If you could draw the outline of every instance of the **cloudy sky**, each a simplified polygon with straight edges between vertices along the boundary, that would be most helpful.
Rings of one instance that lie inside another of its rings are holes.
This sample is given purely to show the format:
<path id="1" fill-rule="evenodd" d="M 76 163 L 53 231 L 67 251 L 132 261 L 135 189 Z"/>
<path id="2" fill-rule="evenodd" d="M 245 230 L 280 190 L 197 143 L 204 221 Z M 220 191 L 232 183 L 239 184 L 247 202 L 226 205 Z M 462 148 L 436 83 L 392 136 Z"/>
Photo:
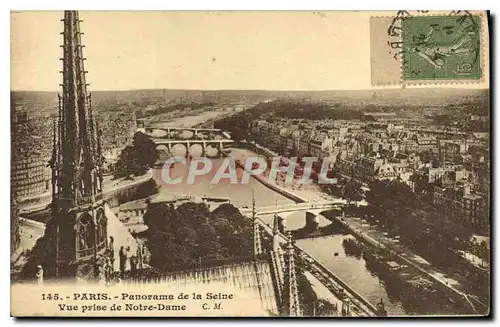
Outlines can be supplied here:
<path id="1" fill-rule="evenodd" d="M 84 54 L 87 58 L 88 81 L 92 90 L 116 90 L 162 88 L 187 89 L 240 89 L 307 90 L 370 89 L 370 42 L 369 19 L 373 14 L 368 12 L 329 12 L 321 14 L 310 12 L 190 12 L 85 11 L 80 13 L 82 23 Z M 57 90 L 61 79 L 61 37 L 63 13 L 53 11 L 39 12 L 12 12 L 11 19 L 12 90 Z"/>

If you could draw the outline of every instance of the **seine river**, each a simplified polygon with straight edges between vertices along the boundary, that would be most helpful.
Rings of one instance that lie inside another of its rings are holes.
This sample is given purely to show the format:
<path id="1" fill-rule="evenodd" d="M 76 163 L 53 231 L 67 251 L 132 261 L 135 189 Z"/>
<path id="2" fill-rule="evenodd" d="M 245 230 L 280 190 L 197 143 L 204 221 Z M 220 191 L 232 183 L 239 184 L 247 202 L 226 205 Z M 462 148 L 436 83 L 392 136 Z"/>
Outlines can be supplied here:
<path id="1" fill-rule="evenodd" d="M 296 242 L 310 254 L 372 303 L 376 304 L 382 299 L 385 304 L 389 315 L 420 315 L 451 314 L 446 308 L 427 303 L 414 298 L 405 298 L 399 289 L 392 289 L 382 281 L 376 273 L 368 268 L 363 257 L 346 254 L 343 243 L 344 239 L 353 237 L 352 235 L 334 234 L 312 239 L 301 239 Z M 187 184 L 187 166 L 182 164 L 175 164 L 169 174 L 170 178 L 182 177 L 182 182 L 175 185 L 168 185 L 163 182 L 161 169 L 155 169 L 155 178 L 158 184 L 162 185 L 161 191 L 170 194 L 188 194 L 201 197 L 208 196 L 218 198 L 227 198 L 235 205 L 252 207 L 252 193 L 257 206 L 267 206 L 293 203 L 293 201 L 273 191 L 253 178 L 247 185 L 241 183 L 231 184 L 229 182 L 212 184 L 211 181 L 220 161 L 212 160 L 212 171 L 205 176 L 197 177 L 192 184 Z M 305 212 L 296 212 L 284 216 L 286 228 L 293 230 L 305 226 Z M 262 216 L 263 220 L 272 225 L 273 215 Z M 324 217 L 320 221 L 320 226 L 331 223 Z"/>

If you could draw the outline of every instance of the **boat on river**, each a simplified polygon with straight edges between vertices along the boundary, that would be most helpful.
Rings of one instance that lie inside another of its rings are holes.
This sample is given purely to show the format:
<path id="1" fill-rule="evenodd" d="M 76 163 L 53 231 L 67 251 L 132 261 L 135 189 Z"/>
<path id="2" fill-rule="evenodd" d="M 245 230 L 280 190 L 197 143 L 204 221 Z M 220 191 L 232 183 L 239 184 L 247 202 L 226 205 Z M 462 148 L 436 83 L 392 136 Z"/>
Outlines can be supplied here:
<path id="1" fill-rule="evenodd" d="M 412 301 L 416 300 L 420 302 L 435 303 L 447 298 L 440 295 L 434 283 L 426 279 L 421 277 L 417 277 L 409 280 L 404 281 L 404 291 L 403 293 L 406 298 Z"/>
<path id="2" fill-rule="evenodd" d="M 362 255 L 364 248 L 363 244 L 353 238 L 347 238 L 343 240 L 342 244 L 344 248 L 346 255 L 355 257 L 360 258 Z"/>

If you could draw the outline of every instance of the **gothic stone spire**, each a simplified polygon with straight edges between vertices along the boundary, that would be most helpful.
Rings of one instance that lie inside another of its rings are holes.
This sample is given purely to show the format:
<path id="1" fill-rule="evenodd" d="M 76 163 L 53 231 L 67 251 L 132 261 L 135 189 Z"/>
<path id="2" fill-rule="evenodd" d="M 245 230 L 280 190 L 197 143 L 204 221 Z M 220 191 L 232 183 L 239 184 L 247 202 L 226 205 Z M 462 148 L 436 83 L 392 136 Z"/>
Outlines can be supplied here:
<path id="1" fill-rule="evenodd" d="M 64 25 L 62 52 L 63 76 L 62 92 L 59 96 L 59 111 L 58 120 L 55 130 L 53 157 L 51 161 L 53 184 L 52 220 L 47 226 L 46 232 L 51 243 L 50 252 L 47 256 L 49 273 L 59 279 L 80 277 L 86 279 L 95 279 L 101 276 L 99 263 L 106 252 L 107 244 L 107 223 L 102 196 L 102 175 L 100 169 L 100 145 L 96 133 L 90 97 L 87 92 L 84 64 L 85 59 L 83 56 L 79 14 L 75 11 L 65 11 L 62 21 Z"/>
<path id="2" fill-rule="evenodd" d="M 257 220 L 256 207 L 256 205 L 254 191 L 252 188 L 252 211 L 253 229 L 254 251 L 254 257 L 257 258 L 263 253 L 260 231 L 260 225 Z"/>
<path id="3" fill-rule="evenodd" d="M 96 164 L 98 158 L 95 125 L 93 119 L 90 97 L 87 92 L 87 86 L 85 76 L 84 61 L 81 38 L 79 14 L 75 11 L 65 11 L 63 22 L 64 22 L 63 43 L 62 47 L 63 53 L 63 71 L 62 94 L 60 98 L 58 138 L 58 149 L 55 163 L 58 170 L 55 177 L 57 181 L 55 189 L 58 198 L 68 200 L 70 205 L 74 205 L 83 201 L 89 202 L 94 197 L 101 192 L 101 173 Z"/>
<path id="4" fill-rule="evenodd" d="M 286 249 L 285 260 L 283 294 L 282 309 L 283 315 L 288 316 L 301 316 L 301 310 L 299 301 L 297 284 L 295 267 L 294 248 L 291 234 L 289 231 L 287 234 L 288 240 Z"/>

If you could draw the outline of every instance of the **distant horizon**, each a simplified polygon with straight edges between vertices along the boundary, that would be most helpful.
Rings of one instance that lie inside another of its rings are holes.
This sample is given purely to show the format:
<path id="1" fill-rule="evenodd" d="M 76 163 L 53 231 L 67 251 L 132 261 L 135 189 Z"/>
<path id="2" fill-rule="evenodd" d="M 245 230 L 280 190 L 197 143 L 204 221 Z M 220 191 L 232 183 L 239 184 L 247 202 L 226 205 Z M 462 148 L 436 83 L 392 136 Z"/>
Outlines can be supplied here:
<path id="1" fill-rule="evenodd" d="M 212 89 L 168 88 L 146 88 L 111 90 L 93 90 L 89 87 L 88 91 L 89 93 L 96 92 L 119 92 L 142 91 L 167 90 L 170 91 L 196 91 L 219 92 L 243 91 L 252 92 L 307 92 L 311 93 L 330 92 L 377 92 L 398 91 L 403 92 L 411 90 L 434 91 L 438 90 L 441 91 L 454 91 L 465 92 L 469 91 L 473 92 L 484 91 L 489 91 L 489 88 L 467 88 L 445 87 L 407 87 L 405 88 L 396 87 L 392 88 L 368 89 L 334 89 L 312 90 L 295 90 L 263 89 Z M 59 92 L 62 90 L 17 90 L 11 89 L 10 92 L 29 92 L 50 93 Z"/>
<path id="2" fill-rule="evenodd" d="M 399 89 L 397 85 L 385 87 L 372 86 L 371 78 L 370 17 L 380 15 L 390 15 L 392 12 L 346 11 L 334 11 L 319 15 L 313 11 L 249 12 L 228 11 L 224 12 L 210 11 L 179 12 L 167 11 L 80 11 L 81 26 L 85 60 L 86 81 L 94 91 L 123 91 L 164 89 L 218 91 L 240 90 L 290 92 L 315 92 L 392 89 Z M 18 91 L 55 92 L 62 81 L 61 72 L 62 11 L 11 11 L 11 88 Z M 475 83 L 460 83 L 452 86 L 458 89 L 489 89 L 489 71 L 485 71 L 484 79 Z M 448 85 L 427 85 L 423 88 L 447 88 Z"/>

